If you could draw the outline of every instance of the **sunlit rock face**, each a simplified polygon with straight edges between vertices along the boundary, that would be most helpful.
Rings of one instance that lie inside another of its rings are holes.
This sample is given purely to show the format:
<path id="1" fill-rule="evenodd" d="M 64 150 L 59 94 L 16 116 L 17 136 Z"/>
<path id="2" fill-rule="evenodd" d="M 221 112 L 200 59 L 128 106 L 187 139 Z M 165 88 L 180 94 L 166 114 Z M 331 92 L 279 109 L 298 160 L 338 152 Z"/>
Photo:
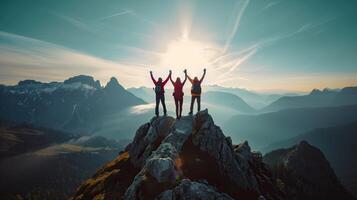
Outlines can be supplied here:
<path id="1" fill-rule="evenodd" d="M 117 159 L 108 164 L 101 169 L 90 179 L 85 184 L 81 185 L 72 199 L 163 199 L 167 200 L 176 199 L 245 199 L 249 200 L 264 199 L 290 199 L 290 194 L 281 187 L 282 179 L 278 180 L 271 170 L 262 160 L 262 155 L 258 152 L 252 152 L 247 141 L 237 145 L 233 145 L 231 139 L 223 134 L 222 130 L 217 126 L 208 111 L 204 110 L 192 116 L 186 116 L 178 120 L 168 116 L 156 117 L 139 127 L 133 140 L 120 155 Z"/>

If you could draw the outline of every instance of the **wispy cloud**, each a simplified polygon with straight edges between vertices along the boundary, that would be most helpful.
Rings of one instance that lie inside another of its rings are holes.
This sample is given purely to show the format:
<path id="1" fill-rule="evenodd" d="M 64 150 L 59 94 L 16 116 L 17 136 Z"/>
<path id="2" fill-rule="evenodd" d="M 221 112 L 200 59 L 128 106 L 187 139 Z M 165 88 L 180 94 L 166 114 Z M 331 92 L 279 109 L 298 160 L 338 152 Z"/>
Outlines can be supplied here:
<path id="1" fill-rule="evenodd" d="M 88 32 L 95 33 L 96 31 L 92 26 L 80 19 L 75 18 L 70 16 L 65 15 L 53 12 L 52 13 L 52 14 L 60 19 L 61 19 L 72 25 L 77 28 L 80 29 L 84 30 Z"/>
<path id="2" fill-rule="evenodd" d="M 272 1 L 268 3 L 263 9 L 264 10 L 268 9 L 280 3 L 282 1 Z"/>
<path id="3" fill-rule="evenodd" d="M 326 18 L 328 19 L 321 20 L 314 22 L 309 22 L 301 26 L 295 33 L 296 34 L 312 30 L 318 28 L 327 24 L 336 19 L 337 18 Z"/>
<path id="4" fill-rule="evenodd" d="M 134 12 L 130 10 L 123 10 L 120 12 L 114 13 L 114 14 L 103 17 L 98 19 L 98 21 L 101 21 L 109 19 L 115 17 L 124 15 L 128 14 L 132 14 Z"/>
<path id="5" fill-rule="evenodd" d="M 237 3 L 237 6 L 241 6 L 236 17 L 236 19 L 232 29 L 227 39 L 222 52 L 223 54 L 228 50 L 230 46 L 232 41 L 236 35 L 238 29 L 240 25 L 241 19 L 250 1 L 251 0 L 245 0 L 242 4 L 243 5 L 241 5 L 240 1 L 238 5 Z"/>
<path id="6" fill-rule="evenodd" d="M 81 74 L 86 74 L 91 75 L 105 83 L 112 75 L 118 77 L 121 82 L 129 86 L 142 84 L 142 81 L 136 77 L 145 76 L 147 71 L 143 70 L 143 66 L 139 66 L 134 64 L 122 63 L 97 57 L 70 49 L 51 43 L 23 36 L 0 31 L 0 38 L 11 42 L 16 45 L 10 45 L 0 44 L 0 68 L 2 72 L 0 79 L 1 82 L 13 83 L 24 78 L 32 78 L 44 81 L 51 81 L 55 80 L 60 81 L 71 76 Z M 11 81 L 6 78 L 11 77 Z"/>

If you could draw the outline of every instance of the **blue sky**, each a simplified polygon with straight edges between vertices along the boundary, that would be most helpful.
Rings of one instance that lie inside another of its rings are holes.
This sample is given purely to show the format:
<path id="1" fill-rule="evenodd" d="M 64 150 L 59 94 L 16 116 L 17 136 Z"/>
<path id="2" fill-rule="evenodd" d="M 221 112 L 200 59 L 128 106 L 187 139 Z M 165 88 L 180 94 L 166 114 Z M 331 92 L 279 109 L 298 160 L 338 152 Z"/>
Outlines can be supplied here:
<path id="1" fill-rule="evenodd" d="M 61 81 L 70 76 L 81 74 L 89 74 L 100 80 L 104 84 L 112 76 L 116 76 L 125 87 L 139 86 L 143 85 L 150 86 L 149 70 L 153 70 L 156 76 L 165 76 L 170 68 L 175 75 L 182 75 L 182 70 L 186 68 L 192 76 L 200 76 L 204 67 L 208 69 L 206 84 L 218 84 L 231 87 L 241 87 L 254 90 L 269 91 L 277 90 L 290 91 L 308 91 L 313 88 L 338 87 L 357 85 L 357 24 L 357 2 L 353 0 L 340 1 L 322 0 L 227 0 L 220 1 L 206 0 L 185 1 L 163 0 L 137 1 L 91 0 L 33 1 L 1 0 L 0 12 L 0 83 L 13 84 L 24 79 L 34 79 L 44 81 Z"/>

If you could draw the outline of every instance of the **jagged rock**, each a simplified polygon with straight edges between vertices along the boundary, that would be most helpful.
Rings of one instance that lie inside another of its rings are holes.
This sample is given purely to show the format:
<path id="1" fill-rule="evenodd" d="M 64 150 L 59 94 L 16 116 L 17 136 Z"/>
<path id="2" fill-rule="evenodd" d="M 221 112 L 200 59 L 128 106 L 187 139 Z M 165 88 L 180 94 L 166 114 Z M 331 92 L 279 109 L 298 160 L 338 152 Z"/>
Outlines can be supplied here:
<path id="1" fill-rule="evenodd" d="M 180 184 L 173 189 L 164 191 L 164 192 L 159 195 L 158 200 L 189 200 L 187 199 L 206 200 L 234 200 L 229 195 L 222 193 L 217 192 L 216 189 L 209 185 L 201 183 L 191 181 L 188 179 L 183 179 Z"/>
<path id="2" fill-rule="evenodd" d="M 86 84 L 95 88 L 100 89 L 101 87 L 100 82 L 97 80 L 96 82 L 93 77 L 85 75 L 77 75 L 79 76 L 75 76 L 68 79 L 64 81 L 64 84 L 79 83 Z"/>
<path id="3" fill-rule="evenodd" d="M 181 120 L 175 121 L 172 125 L 170 129 L 166 129 L 170 126 L 165 126 L 164 130 L 170 130 L 169 134 L 163 134 L 167 135 L 165 139 L 161 141 L 160 145 L 146 160 L 145 165 L 139 174 L 135 178 L 132 185 L 128 189 L 125 194 L 124 199 L 138 199 L 138 190 L 140 190 L 142 186 L 145 182 L 147 175 L 154 178 L 154 182 L 166 184 L 170 185 L 175 183 L 176 176 L 180 174 L 179 168 L 176 167 L 176 162 L 179 158 L 179 154 L 181 151 L 182 146 L 192 131 L 192 125 L 191 118 L 193 118 L 189 116 L 187 117 L 182 117 Z M 162 118 L 154 118 L 151 123 L 151 125 L 146 135 L 160 135 L 160 130 L 158 129 L 163 127 Z M 147 137 L 150 138 L 158 138 L 157 136 Z M 131 148 L 135 148 L 135 146 L 131 145 Z M 143 154 L 145 157 L 149 153 Z M 149 142 L 148 147 L 151 146 Z M 135 163 L 135 159 L 133 162 Z"/>
<path id="4" fill-rule="evenodd" d="M 246 160 L 251 162 L 252 160 L 252 156 L 251 149 L 247 141 L 244 141 L 244 142 L 235 146 L 234 149 L 235 152 L 240 155 Z"/>
<path id="5" fill-rule="evenodd" d="M 160 158 L 153 158 L 149 160 L 148 161 L 146 164 L 146 168 L 147 172 L 151 174 L 159 183 L 166 182 L 174 182 L 175 180 L 176 175 L 174 167 L 174 162 L 170 157 L 162 158 L 158 157 Z M 172 150 L 170 151 L 173 151 L 173 149 L 171 148 Z M 167 146 L 169 145 L 168 143 Z"/>
<path id="6" fill-rule="evenodd" d="M 248 190 L 252 190 L 258 193 L 259 189 L 257 183 L 257 182 L 253 176 L 248 176 L 242 169 L 242 165 L 239 163 L 243 163 L 244 157 L 249 155 L 242 156 L 243 161 L 239 162 L 240 161 L 236 159 L 236 155 L 233 148 L 231 143 L 227 142 L 227 140 L 220 128 L 214 124 L 212 117 L 209 115 L 207 110 L 200 112 L 195 116 L 196 132 L 193 136 L 192 140 L 194 145 L 198 146 L 200 150 L 206 152 L 216 160 L 214 161 L 218 164 L 220 173 L 230 178 L 236 185 L 238 187 Z M 248 168 L 248 163 L 244 162 L 246 166 L 243 168 Z"/>
<path id="7" fill-rule="evenodd" d="M 174 120 L 172 117 L 168 117 L 164 116 L 165 117 L 154 117 L 150 123 L 147 123 L 141 126 L 137 131 L 133 141 L 130 145 L 130 147 L 128 150 L 131 156 L 131 161 L 135 167 L 139 167 L 143 166 L 145 160 L 151 155 L 152 151 L 157 149 L 161 142 L 169 133 L 173 124 Z"/>
<path id="8" fill-rule="evenodd" d="M 104 88 L 107 91 L 115 91 L 115 90 L 119 91 L 123 91 L 125 90 L 123 86 L 120 85 L 118 81 L 115 77 L 111 77 L 110 81 L 108 82 Z"/>
<path id="9" fill-rule="evenodd" d="M 204 110 L 193 116 L 186 116 L 178 120 L 166 116 L 152 118 L 150 122 L 143 125 L 138 129 L 133 141 L 120 156 L 126 155 L 122 165 L 126 167 L 120 167 L 121 165 L 111 165 L 104 168 L 93 177 L 95 184 L 83 184 L 73 198 L 78 200 L 90 197 L 101 199 L 153 199 L 166 200 L 189 199 L 220 199 L 273 200 L 293 199 L 294 195 L 286 191 L 287 184 L 290 188 L 290 180 L 285 180 L 272 173 L 271 169 L 262 160 L 262 155 L 258 152 L 251 152 L 248 142 L 233 146 L 230 137 L 225 137 L 220 128 L 214 124 L 212 117 Z M 293 168 L 300 168 L 305 170 L 306 165 L 314 171 L 319 170 L 320 165 L 311 161 L 312 164 L 300 165 L 300 161 L 307 162 L 304 157 L 298 156 L 306 148 L 304 142 L 300 147 L 286 155 L 283 163 Z M 293 189 L 305 184 L 311 179 L 297 179 L 301 185 L 294 185 Z M 128 177 L 123 182 L 123 176 L 128 173 L 132 175 Z M 115 188 L 105 184 L 109 182 L 116 186 Z M 120 189 L 117 185 L 123 185 Z M 290 179 L 295 180 L 293 175 Z M 137 172 L 134 176 L 133 171 Z M 317 159 L 316 162 L 322 161 Z M 132 167 L 131 171 L 128 166 Z"/>
<path id="10" fill-rule="evenodd" d="M 264 161 L 270 164 L 273 168 L 278 178 L 284 183 L 284 192 L 293 199 L 319 199 L 323 200 L 336 199 L 354 199 L 343 187 L 338 180 L 333 170 L 323 154 L 319 149 L 311 145 L 307 141 L 302 141 L 298 144 L 288 149 L 284 149 L 276 150 L 264 156 Z"/>

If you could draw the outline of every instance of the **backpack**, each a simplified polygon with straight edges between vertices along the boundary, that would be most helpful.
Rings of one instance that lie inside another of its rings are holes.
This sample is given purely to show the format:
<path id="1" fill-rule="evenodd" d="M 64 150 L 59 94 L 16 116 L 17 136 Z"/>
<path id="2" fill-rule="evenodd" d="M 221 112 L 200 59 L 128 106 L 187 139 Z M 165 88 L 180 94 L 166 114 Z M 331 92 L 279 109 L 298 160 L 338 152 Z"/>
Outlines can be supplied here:
<path id="1" fill-rule="evenodd" d="M 156 88 L 154 89 L 156 94 L 161 94 L 163 91 L 162 86 L 158 84 L 154 87 Z"/>
<path id="2" fill-rule="evenodd" d="M 192 85 L 191 89 L 191 93 L 196 94 L 201 94 L 201 86 L 200 82 L 196 81 L 198 82 L 194 82 Z"/>

